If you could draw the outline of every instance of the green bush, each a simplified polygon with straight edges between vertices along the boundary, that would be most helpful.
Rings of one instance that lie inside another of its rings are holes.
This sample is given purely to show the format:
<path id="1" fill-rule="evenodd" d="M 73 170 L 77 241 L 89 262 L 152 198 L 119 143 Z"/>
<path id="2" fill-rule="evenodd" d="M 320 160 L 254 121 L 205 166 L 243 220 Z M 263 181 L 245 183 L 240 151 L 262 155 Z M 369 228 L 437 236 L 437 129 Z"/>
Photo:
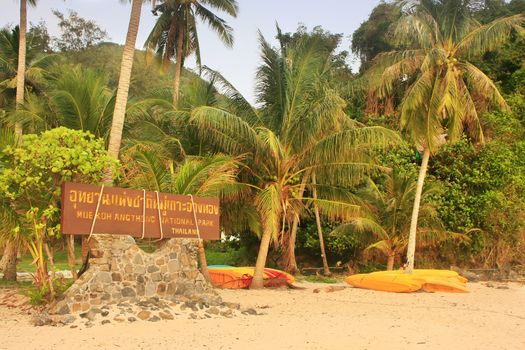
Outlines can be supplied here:
<path id="1" fill-rule="evenodd" d="M 35 283 L 40 289 L 52 291 L 47 272 L 46 258 L 44 253 L 47 242 L 60 235 L 60 212 L 61 186 L 64 181 L 71 181 L 89 183 L 98 183 L 102 180 L 107 169 L 116 172 L 118 162 L 108 155 L 103 141 L 86 132 L 61 127 L 47 131 L 39 135 L 25 135 L 18 147 L 8 146 L 3 150 L 3 163 L 5 167 L 0 172 L 0 198 L 4 212 L 9 210 L 13 218 L 10 222 L 13 227 L 13 233 L 19 235 L 26 245 L 36 265 Z"/>

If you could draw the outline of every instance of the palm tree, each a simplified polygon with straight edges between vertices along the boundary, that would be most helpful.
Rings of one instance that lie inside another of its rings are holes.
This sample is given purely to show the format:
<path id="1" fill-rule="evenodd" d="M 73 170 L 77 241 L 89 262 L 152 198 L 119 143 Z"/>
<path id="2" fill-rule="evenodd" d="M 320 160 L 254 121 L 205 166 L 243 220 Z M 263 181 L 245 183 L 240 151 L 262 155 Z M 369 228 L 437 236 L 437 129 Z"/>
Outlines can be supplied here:
<path id="1" fill-rule="evenodd" d="M 27 21 L 27 3 L 33 6 L 37 5 L 36 4 L 36 0 L 20 0 L 20 13 L 19 36 L 18 64 L 17 73 L 16 94 L 16 98 L 15 103 L 17 108 L 24 102 L 26 59 L 26 43 Z M 23 132 L 22 128 L 20 124 L 15 124 L 15 133 L 16 137 L 21 138 Z"/>
<path id="2" fill-rule="evenodd" d="M 14 109 L 17 107 L 13 103 L 16 99 L 16 90 L 18 78 L 17 74 L 20 36 L 20 31 L 18 26 L 11 29 L 7 28 L 0 29 L 0 107 L 6 109 Z M 53 54 L 40 54 L 30 46 L 26 51 L 25 86 L 26 89 L 34 92 L 38 92 L 42 89 L 46 82 L 45 75 L 56 60 L 57 56 Z"/>
<path id="3" fill-rule="evenodd" d="M 305 215 L 307 204 L 316 203 L 325 215 L 346 220 L 360 215 L 360 208 L 349 201 L 349 192 L 340 186 L 356 184 L 364 173 L 372 167 L 368 162 L 366 150 L 373 146 L 384 146 L 396 140 L 394 133 L 380 128 L 353 128 L 329 135 L 312 144 L 308 148 L 296 153 L 273 132 L 262 125 L 251 125 L 240 117 L 214 107 L 198 107 L 192 113 L 191 122 L 195 124 L 199 130 L 201 137 L 206 137 L 217 149 L 234 156 L 244 154 L 245 158 L 241 179 L 247 179 L 253 192 L 253 198 L 261 224 L 261 242 L 251 288 L 261 288 L 264 268 L 271 240 L 277 245 L 282 244 L 292 228 L 294 219 L 301 215 Z M 319 190 L 319 198 L 304 197 L 300 191 L 306 187 Z M 309 177 L 302 175 L 314 170 L 323 181 L 316 184 L 306 181 Z"/>
<path id="4" fill-rule="evenodd" d="M 346 202 L 349 193 L 341 186 L 354 184 L 361 180 L 364 173 L 372 168 L 368 152 L 373 145 L 384 146 L 396 140 L 395 134 L 381 128 L 363 128 L 344 114 L 345 103 L 329 85 L 330 69 L 330 52 L 326 52 L 318 38 L 305 37 L 287 44 L 282 44 L 280 49 L 274 48 L 260 35 L 263 64 L 258 70 L 257 94 L 261 109 L 253 109 L 237 90 L 218 75 L 214 75 L 230 102 L 223 107 L 200 107 L 192 110 L 190 122 L 196 126 L 202 140 L 214 146 L 216 150 L 232 155 L 248 155 L 241 178 L 252 186 L 254 200 L 261 225 L 258 234 L 262 237 L 252 287 L 262 287 L 262 274 L 271 240 L 285 249 L 283 263 L 286 270 L 294 272 L 297 268 L 295 262 L 294 247 L 299 218 L 307 214 L 307 207 L 313 204 L 318 205 L 325 215 L 357 215 L 359 208 Z M 308 190 L 310 194 L 315 187 L 320 198 L 308 198 L 303 195 Z M 314 171 L 319 183 L 313 184 L 310 176 Z"/>
<path id="5" fill-rule="evenodd" d="M 36 132 L 61 126 L 73 129 L 87 131 L 100 138 L 107 140 L 115 101 L 114 92 L 107 87 L 106 78 L 101 74 L 88 69 L 83 69 L 79 67 L 66 67 L 61 67 L 60 72 L 53 72 L 47 75 L 47 85 L 42 96 L 34 94 L 28 94 L 25 102 L 18 111 L 11 114 L 8 120 L 21 124 L 27 129 Z M 132 108 L 133 104 L 127 107 Z"/>
<path id="6" fill-rule="evenodd" d="M 360 125 L 347 117 L 344 111 L 346 105 L 333 86 L 335 46 L 326 44 L 326 40 L 322 35 L 306 34 L 290 39 L 277 28 L 280 47 L 274 48 L 260 35 L 263 63 L 259 68 L 257 74 L 257 99 L 262 108 L 259 113 L 261 122 L 275 134 L 290 154 L 301 154 L 326 136 L 347 129 L 355 129 Z M 295 244 L 299 223 L 299 216 L 296 212 L 292 219 L 291 229 L 285 233 L 283 248 L 283 267 L 287 272 L 294 273 L 298 270 L 295 256 Z M 312 181 L 314 177 L 322 183 L 328 181 L 333 174 L 323 174 L 320 170 L 300 172 L 298 182 L 304 185 L 298 187 L 298 196 L 301 197 L 307 189 L 312 192 Z M 315 201 L 313 202 L 314 210 L 318 212 Z M 318 232 L 321 237 L 323 233 L 319 228 Z M 324 261 L 326 271 L 327 263 Z"/>
<path id="7" fill-rule="evenodd" d="M 126 113 L 131 76 L 134 58 L 136 40 L 139 27 L 143 0 L 132 0 L 132 5 L 127 34 L 122 57 L 119 80 L 117 90 L 111 128 L 109 136 L 108 151 L 110 156 L 118 160 L 122 139 L 122 135 Z M 108 169 L 104 182 L 108 183 L 112 183 L 113 179 L 110 169 Z M 155 7 L 156 0 L 151 0 L 152 3 Z"/>
<path id="8" fill-rule="evenodd" d="M 479 113 L 493 106 L 506 109 L 507 105 L 494 83 L 478 68 L 469 61 L 499 47 L 509 36 L 513 30 L 521 32 L 525 17 L 520 15 L 497 19 L 490 23 L 481 25 L 468 16 L 467 2 L 456 0 L 422 0 L 420 1 L 402 1 L 404 13 L 396 25 L 393 33 L 394 43 L 401 49 L 381 54 L 376 57 L 371 68 L 366 74 L 371 95 L 377 97 L 371 102 L 376 103 L 378 99 L 384 102 L 391 102 L 395 87 L 406 86 L 406 90 L 398 108 L 401 126 L 423 153 L 411 220 L 410 235 L 407 254 L 407 273 L 413 272 L 417 222 L 424 181 L 430 155 L 435 153 L 444 141 L 454 142 L 459 139 L 465 130 L 474 140 L 483 141 L 483 134 L 479 119 Z"/>
<path id="9" fill-rule="evenodd" d="M 365 250 L 376 249 L 383 253 L 387 259 L 387 270 L 392 270 L 397 257 L 406 250 L 408 243 L 410 220 L 416 189 L 416 176 L 411 174 L 405 174 L 395 169 L 386 175 L 384 182 L 380 187 L 369 178 L 366 187 L 359 191 L 357 196 L 364 201 L 369 210 L 369 215 L 339 226 L 334 230 L 333 235 L 350 234 L 358 235 L 361 242 L 369 242 Z M 419 247 L 428 246 L 448 238 L 452 235 L 457 238 L 464 238 L 464 236 L 445 232 L 436 210 L 428 199 L 437 192 L 435 187 L 425 187 L 422 193 L 422 204 L 420 210 L 418 245 Z"/>
<path id="10" fill-rule="evenodd" d="M 176 62 L 173 89 L 173 105 L 177 107 L 179 96 L 181 72 L 185 59 L 195 52 L 197 64 L 201 66 L 200 48 L 197 25 L 197 18 L 208 24 L 218 35 L 222 42 L 230 48 L 233 44 L 233 29 L 227 25 L 226 21 L 219 17 L 204 5 L 207 5 L 213 9 L 225 12 L 231 16 L 236 17 L 238 10 L 237 0 L 166 0 L 154 8 L 154 13 L 160 13 L 159 17 L 146 42 L 146 47 L 151 51 L 156 51 L 162 58 L 167 68 L 172 58 L 176 56 Z"/>

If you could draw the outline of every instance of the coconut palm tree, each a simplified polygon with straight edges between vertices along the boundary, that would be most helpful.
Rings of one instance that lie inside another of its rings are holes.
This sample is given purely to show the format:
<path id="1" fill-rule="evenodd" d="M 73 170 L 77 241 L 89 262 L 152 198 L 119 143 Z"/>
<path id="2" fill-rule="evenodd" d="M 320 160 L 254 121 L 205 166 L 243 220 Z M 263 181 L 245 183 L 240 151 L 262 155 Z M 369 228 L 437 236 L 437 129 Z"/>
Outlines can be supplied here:
<path id="1" fill-rule="evenodd" d="M 53 72 L 47 75 L 45 93 L 41 96 L 34 94 L 28 94 L 25 102 L 18 111 L 12 113 L 8 119 L 13 123 L 19 123 L 32 132 L 36 132 L 61 126 L 73 129 L 88 131 L 100 138 L 107 140 L 115 101 L 114 92 L 107 87 L 106 77 L 91 70 L 78 67 L 61 67 L 60 72 Z"/>
<path id="2" fill-rule="evenodd" d="M 376 97 L 370 100 L 375 104 L 379 101 L 391 102 L 395 91 L 394 87 L 407 87 L 398 108 L 402 130 L 406 131 L 412 140 L 423 153 L 411 220 L 410 235 L 407 254 L 407 273 L 411 273 L 414 266 L 414 256 L 418 215 L 425 176 L 430 155 L 435 153 L 444 141 L 455 142 L 465 132 L 475 140 L 483 141 L 483 134 L 480 124 L 479 113 L 492 107 L 507 108 L 505 101 L 495 85 L 471 60 L 499 47 L 509 36 L 513 30 L 523 32 L 522 26 L 525 22 L 525 16 L 519 15 L 498 19 L 483 26 L 468 16 L 467 3 L 459 0 L 423 0 L 419 1 L 401 1 L 404 13 L 397 23 L 393 32 L 394 44 L 401 49 L 377 55 L 366 75 L 371 95 Z"/>
<path id="3" fill-rule="evenodd" d="M 262 106 L 259 112 L 261 122 L 274 133 L 290 152 L 300 154 L 303 150 L 308 149 L 324 137 L 335 132 L 358 126 L 356 122 L 347 117 L 344 112 L 345 104 L 333 86 L 333 62 L 335 46 L 326 44 L 323 36 L 305 34 L 291 40 L 277 27 L 278 48 L 273 47 L 260 35 L 263 64 L 258 68 L 256 90 L 258 103 Z M 292 218 L 291 230 L 285 233 L 282 259 L 283 269 L 294 274 L 297 270 L 295 255 L 295 244 L 299 222 L 299 214 Z M 311 187 L 306 185 L 311 184 L 313 175 L 322 183 L 326 181 L 318 170 L 300 173 L 299 182 L 306 184 L 297 188 L 299 197 Z M 318 233 L 322 237 L 322 231 L 318 229 Z M 313 208 L 317 213 L 316 203 Z"/>
<path id="4" fill-rule="evenodd" d="M 227 25 L 226 21 L 215 14 L 206 5 L 215 10 L 226 12 L 229 16 L 236 17 L 238 10 L 237 0 L 166 0 L 154 8 L 154 13 L 158 13 L 159 17 L 145 44 L 148 50 L 157 52 L 162 58 L 166 68 L 175 56 L 176 62 L 173 89 L 173 105 L 177 107 L 179 96 L 181 72 L 186 58 L 194 53 L 199 67 L 201 65 L 200 48 L 197 24 L 197 18 L 209 25 L 218 35 L 221 41 L 230 48 L 233 44 L 233 29 Z"/>
<path id="5" fill-rule="evenodd" d="M 26 44 L 27 21 L 27 3 L 35 7 L 37 0 L 20 0 L 20 14 L 19 35 L 18 58 L 17 76 L 16 89 L 16 98 L 15 103 L 17 109 L 24 101 L 25 81 L 26 67 L 26 50 L 27 42 Z M 23 131 L 21 125 L 17 124 L 15 126 L 15 135 L 20 138 Z"/>
<path id="6" fill-rule="evenodd" d="M 278 49 L 274 48 L 260 35 L 263 63 L 257 73 L 257 96 L 261 107 L 257 110 L 250 106 L 238 91 L 220 76 L 214 76 L 231 102 L 224 107 L 201 107 L 193 109 L 190 121 L 199 131 L 199 136 L 218 151 L 233 155 L 250 155 L 245 159 L 246 169 L 241 176 L 242 180 L 252 185 L 254 199 L 261 224 L 261 243 L 252 287 L 262 286 L 262 273 L 271 240 L 284 248 L 283 263 L 285 269 L 292 272 L 296 271 L 294 249 L 299 217 L 307 214 L 307 207 L 315 204 L 328 214 L 334 214 L 339 210 L 346 215 L 357 212 L 358 208 L 345 202 L 348 195 L 340 186 L 357 183 L 366 171 L 372 168 L 368 152 L 373 145 L 383 146 L 396 139 L 394 133 L 380 128 L 363 128 L 344 114 L 345 103 L 329 85 L 330 57 L 317 37 L 305 37 L 283 45 Z M 310 191 L 315 187 L 319 195 L 318 199 L 303 197 L 306 190 Z M 316 173 L 318 182 L 313 185 L 310 175 Z"/>
<path id="7" fill-rule="evenodd" d="M 276 245 L 282 244 L 293 227 L 294 218 L 306 214 L 306 207 L 314 202 L 328 216 L 346 220 L 360 215 L 360 208 L 350 202 L 349 192 L 341 186 L 354 184 L 360 180 L 365 172 L 371 168 L 366 150 L 372 147 L 384 146 L 395 141 L 395 133 L 379 128 L 354 128 L 328 135 L 297 153 L 280 140 L 279 136 L 263 125 L 251 125 L 240 117 L 214 107 L 200 107 L 193 110 L 191 121 L 199 130 L 201 137 L 206 137 L 217 149 L 234 156 L 241 155 L 246 157 L 241 178 L 249 179 L 253 198 L 261 224 L 261 242 L 251 288 L 262 288 L 263 271 L 271 240 Z M 300 191 L 315 186 L 319 193 L 319 198 L 307 197 Z M 304 174 L 315 170 L 319 177 L 320 182 L 314 185 Z"/>
<path id="8" fill-rule="evenodd" d="M 417 184 L 416 176 L 412 174 L 405 174 L 395 169 L 386 175 L 384 182 L 379 186 L 369 178 L 366 186 L 356 194 L 368 207 L 370 215 L 337 227 L 332 234 L 337 235 L 359 235 L 359 242 L 367 242 L 366 250 L 376 249 L 384 254 L 387 259 L 387 270 L 392 270 L 396 259 L 406 250 L 408 243 L 410 220 Z M 451 237 L 465 239 L 464 235 L 449 233 L 445 231 L 435 208 L 429 199 L 436 192 L 437 188 L 428 186 L 423 189 L 421 196 L 422 201 L 418 223 L 418 247 L 429 246 Z"/>
<path id="9" fill-rule="evenodd" d="M 15 109 L 16 91 L 18 76 L 17 72 L 18 66 L 18 62 L 20 35 L 19 26 L 12 28 L 6 28 L 0 29 L 0 108 L 11 110 Z M 26 51 L 26 63 L 24 83 L 26 90 L 37 93 L 41 92 L 46 83 L 46 75 L 56 61 L 57 56 L 53 54 L 43 54 L 36 51 L 30 44 Z"/>
<path id="10" fill-rule="evenodd" d="M 134 55 L 137 34 L 138 32 L 143 0 L 132 0 L 132 5 L 128 29 L 122 57 L 119 80 L 115 102 L 108 147 L 109 154 L 116 159 L 118 159 L 122 138 L 122 134 L 126 112 Z M 108 168 L 105 182 L 110 183 L 112 182 L 113 177 Z"/>

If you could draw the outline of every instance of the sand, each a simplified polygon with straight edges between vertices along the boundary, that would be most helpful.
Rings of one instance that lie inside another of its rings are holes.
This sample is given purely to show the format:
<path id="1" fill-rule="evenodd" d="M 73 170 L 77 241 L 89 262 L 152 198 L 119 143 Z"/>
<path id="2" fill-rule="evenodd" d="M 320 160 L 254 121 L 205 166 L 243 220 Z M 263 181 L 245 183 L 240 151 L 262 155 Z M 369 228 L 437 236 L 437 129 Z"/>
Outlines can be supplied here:
<path id="1" fill-rule="evenodd" d="M 314 288 L 324 288 L 327 284 L 300 283 L 302 290 L 225 290 L 219 291 L 225 301 L 238 302 L 244 307 L 252 307 L 264 315 L 244 315 L 229 319 L 219 318 L 201 320 L 177 319 L 170 321 L 99 325 L 90 328 L 46 327 L 34 327 L 30 325 L 30 316 L 19 314 L 16 310 L 0 307 L 0 349 L 205 349 L 443 349 L 525 349 L 525 286 L 518 284 L 498 284 L 470 283 L 471 294 L 423 293 L 398 294 L 347 288 L 342 291 L 313 293 Z M 509 289 L 497 289 L 502 286 Z"/>

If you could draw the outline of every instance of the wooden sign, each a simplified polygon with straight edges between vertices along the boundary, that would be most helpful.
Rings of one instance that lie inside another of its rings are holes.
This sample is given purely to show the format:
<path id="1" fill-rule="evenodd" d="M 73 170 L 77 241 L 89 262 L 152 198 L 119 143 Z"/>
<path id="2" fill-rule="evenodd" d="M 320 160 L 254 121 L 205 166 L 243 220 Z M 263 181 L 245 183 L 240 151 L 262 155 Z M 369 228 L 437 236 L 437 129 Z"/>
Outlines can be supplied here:
<path id="1" fill-rule="evenodd" d="M 157 238 L 170 238 L 175 237 L 198 238 L 197 228 L 202 239 L 215 240 L 220 239 L 219 213 L 219 199 L 211 198 L 193 197 L 186 195 L 178 195 L 148 191 L 91 185 L 66 182 L 62 188 L 62 206 L 61 229 L 64 234 L 85 235 L 92 233 L 99 233 L 129 235 L 134 237 Z"/>

